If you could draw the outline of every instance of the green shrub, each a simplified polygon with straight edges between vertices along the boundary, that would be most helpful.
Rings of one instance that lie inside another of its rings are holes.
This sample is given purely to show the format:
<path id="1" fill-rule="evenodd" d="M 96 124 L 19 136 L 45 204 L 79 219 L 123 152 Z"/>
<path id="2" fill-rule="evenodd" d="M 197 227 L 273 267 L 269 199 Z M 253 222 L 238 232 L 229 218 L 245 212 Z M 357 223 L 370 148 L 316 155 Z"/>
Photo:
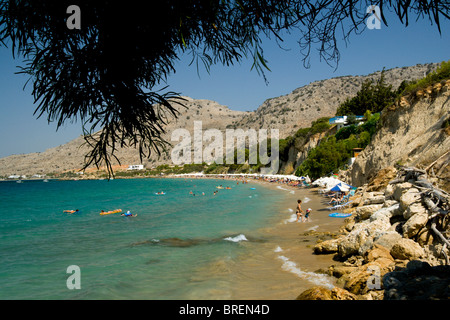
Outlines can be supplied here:
<path id="1" fill-rule="evenodd" d="M 295 174 L 298 176 L 304 176 L 308 175 L 314 179 L 327 175 L 347 166 L 349 160 L 353 155 L 353 148 L 364 148 L 369 144 L 374 133 L 380 116 L 379 114 L 372 115 L 367 112 L 366 117 L 370 119 L 361 126 L 352 125 L 345 127 L 340 130 L 334 135 L 323 139 L 320 144 L 309 152 L 307 158 L 297 169 Z"/>
<path id="2" fill-rule="evenodd" d="M 392 104 L 395 100 L 397 96 L 397 92 L 392 90 L 392 85 L 387 85 L 385 82 L 384 70 L 383 70 L 379 79 L 375 83 L 371 80 L 365 80 L 354 98 L 349 98 L 339 106 L 336 112 L 336 116 L 343 116 L 352 114 L 357 115 L 361 115 L 365 114 L 366 110 L 370 110 L 372 112 L 380 112 L 387 106 Z"/>
<path id="3" fill-rule="evenodd" d="M 356 134 L 358 131 L 358 127 L 355 125 L 351 125 L 341 128 L 335 135 L 335 136 L 337 140 L 341 140 L 349 138 L 351 134 Z"/>
<path id="4" fill-rule="evenodd" d="M 403 85 L 403 90 L 399 94 L 405 95 L 427 87 L 446 79 L 450 79 L 450 60 L 448 61 L 443 61 L 440 65 L 435 71 L 430 73 L 423 78 Z"/>

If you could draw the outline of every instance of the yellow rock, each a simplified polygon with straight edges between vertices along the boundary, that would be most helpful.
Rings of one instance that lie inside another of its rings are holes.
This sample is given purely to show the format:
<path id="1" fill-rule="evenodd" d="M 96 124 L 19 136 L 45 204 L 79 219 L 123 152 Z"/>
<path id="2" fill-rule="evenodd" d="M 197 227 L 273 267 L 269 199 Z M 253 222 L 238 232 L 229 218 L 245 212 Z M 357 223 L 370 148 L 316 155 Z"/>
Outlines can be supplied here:
<path id="1" fill-rule="evenodd" d="M 439 92 L 441 90 L 442 86 L 440 83 L 438 83 L 433 86 L 433 91 Z"/>
<path id="2" fill-rule="evenodd" d="M 335 287 L 331 290 L 320 286 L 316 286 L 312 288 L 305 291 L 298 296 L 295 300 L 357 300 L 357 296 L 351 293 L 344 289 L 338 288 L 340 287 Z"/>

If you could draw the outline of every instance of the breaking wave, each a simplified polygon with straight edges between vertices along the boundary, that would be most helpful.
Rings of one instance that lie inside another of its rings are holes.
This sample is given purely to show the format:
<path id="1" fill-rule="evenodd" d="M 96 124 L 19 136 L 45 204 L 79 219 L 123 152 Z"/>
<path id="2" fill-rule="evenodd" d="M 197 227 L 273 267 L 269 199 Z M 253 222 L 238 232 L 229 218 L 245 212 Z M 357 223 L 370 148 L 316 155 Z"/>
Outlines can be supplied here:
<path id="1" fill-rule="evenodd" d="M 245 236 L 244 234 L 240 234 L 240 235 L 233 237 L 228 237 L 223 239 L 227 241 L 237 242 L 244 241 L 248 241 L 248 240 Z"/>
<path id="2" fill-rule="evenodd" d="M 312 272 L 306 272 L 297 267 L 296 263 L 291 261 L 286 257 L 281 255 L 277 257 L 283 261 L 282 269 L 291 273 L 295 274 L 302 279 L 309 281 L 317 285 L 323 286 L 330 289 L 334 288 L 334 286 L 331 282 L 329 277 L 324 274 L 319 274 Z"/>

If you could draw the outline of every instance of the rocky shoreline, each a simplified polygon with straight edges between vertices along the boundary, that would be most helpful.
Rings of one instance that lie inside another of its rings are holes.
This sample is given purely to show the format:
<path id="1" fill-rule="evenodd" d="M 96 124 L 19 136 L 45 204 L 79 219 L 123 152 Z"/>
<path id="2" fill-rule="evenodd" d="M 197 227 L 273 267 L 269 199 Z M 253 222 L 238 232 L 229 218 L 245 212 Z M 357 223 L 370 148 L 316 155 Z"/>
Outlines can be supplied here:
<path id="1" fill-rule="evenodd" d="M 353 207 L 345 210 L 353 215 L 345 219 L 340 231 L 324 240 L 318 240 L 313 249 L 315 254 L 325 254 L 332 255 L 335 262 L 326 270 L 321 271 L 337 278 L 337 286 L 333 289 L 314 287 L 302 292 L 296 299 L 301 300 L 383 300 L 450 299 L 450 274 L 449 257 L 450 217 L 448 213 L 450 202 L 450 196 L 444 191 L 434 187 L 428 181 L 424 171 L 413 168 L 403 168 L 398 171 L 391 167 L 380 171 L 370 183 L 358 188 L 352 200 Z"/>

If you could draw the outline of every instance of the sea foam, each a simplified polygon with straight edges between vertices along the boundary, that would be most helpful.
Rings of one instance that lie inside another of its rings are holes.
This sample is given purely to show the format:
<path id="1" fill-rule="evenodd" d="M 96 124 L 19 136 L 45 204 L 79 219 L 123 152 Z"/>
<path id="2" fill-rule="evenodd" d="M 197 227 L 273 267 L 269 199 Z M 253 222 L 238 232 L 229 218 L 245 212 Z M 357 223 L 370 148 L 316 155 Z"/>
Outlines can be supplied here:
<path id="1" fill-rule="evenodd" d="M 248 240 L 245 236 L 244 234 L 240 234 L 240 235 L 233 237 L 228 237 L 223 239 L 225 240 L 235 242 L 245 241 L 249 241 Z"/>
<path id="2" fill-rule="evenodd" d="M 319 225 L 315 225 L 315 226 L 309 228 L 305 231 L 316 231 L 319 227 Z"/>
<path id="3" fill-rule="evenodd" d="M 290 272 L 305 280 L 309 281 L 317 285 L 323 286 L 330 289 L 334 288 L 334 285 L 330 281 L 329 277 L 324 274 L 319 274 L 312 272 L 306 272 L 297 267 L 296 263 L 291 261 L 286 257 L 281 255 L 277 257 L 283 261 L 282 269 L 286 271 Z"/>

